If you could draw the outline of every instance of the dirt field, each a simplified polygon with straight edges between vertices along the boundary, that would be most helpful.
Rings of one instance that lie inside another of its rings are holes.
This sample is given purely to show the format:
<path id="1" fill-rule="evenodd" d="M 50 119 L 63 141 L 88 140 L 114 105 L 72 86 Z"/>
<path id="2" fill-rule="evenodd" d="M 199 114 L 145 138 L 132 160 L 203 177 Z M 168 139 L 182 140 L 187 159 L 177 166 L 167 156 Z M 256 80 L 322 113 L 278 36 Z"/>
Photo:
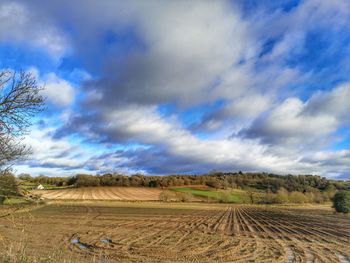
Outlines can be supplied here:
<path id="1" fill-rule="evenodd" d="M 71 188 L 55 190 L 39 190 L 31 191 L 35 194 L 40 195 L 45 199 L 74 200 L 135 200 L 148 201 L 159 200 L 159 194 L 163 191 L 160 189 L 151 188 L 131 187 L 85 187 L 83 188 Z"/>
<path id="2" fill-rule="evenodd" d="M 57 203 L 40 207 L 30 213 L 26 212 L 0 218 L 0 232 L 6 244 L 22 239 L 26 241 L 28 253 L 43 257 L 53 252 L 83 257 L 76 262 L 91 262 L 95 259 L 99 262 L 347 262 L 350 257 L 350 217 L 333 214 L 330 208 L 280 208 L 249 206 L 209 204 L 182 204 L 111 202 L 87 202 L 81 203 Z"/>

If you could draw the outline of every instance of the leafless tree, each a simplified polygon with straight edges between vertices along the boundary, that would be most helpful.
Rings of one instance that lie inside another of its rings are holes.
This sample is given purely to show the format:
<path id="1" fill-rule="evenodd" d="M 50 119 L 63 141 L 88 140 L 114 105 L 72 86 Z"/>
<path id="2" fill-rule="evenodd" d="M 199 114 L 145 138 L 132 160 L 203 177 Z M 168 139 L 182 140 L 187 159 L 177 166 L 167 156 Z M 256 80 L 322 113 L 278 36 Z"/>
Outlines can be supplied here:
<path id="1" fill-rule="evenodd" d="M 4 70 L 0 72 L 0 171 L 10 166 L 12 162 L 26 155 L 30 152 L 30 148 L 22 143 L 23 137 L 28 131 L 33 116 L 37 113 L 43 110 L 44 104 L 44 99 L 40 92 L 42 88 L 38 86 L 34 76 L 31 73 L 22 71 L 20 72 L 16 72 L 9 70 Z"/>

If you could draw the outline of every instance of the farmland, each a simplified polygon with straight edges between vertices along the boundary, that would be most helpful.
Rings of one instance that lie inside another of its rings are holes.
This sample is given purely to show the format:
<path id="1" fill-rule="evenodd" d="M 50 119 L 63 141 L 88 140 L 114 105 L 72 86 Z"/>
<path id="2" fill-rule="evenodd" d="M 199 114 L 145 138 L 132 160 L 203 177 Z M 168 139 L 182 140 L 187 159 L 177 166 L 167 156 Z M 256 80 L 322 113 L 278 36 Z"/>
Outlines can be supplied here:
<path id="1" fill-rule="evenodd" d="M 48 259 L 53 253 L 67 255 L 74 262 L 91 262 L 96 259 L 106 262 L 347 262 L 350 257 L 350 221 L 348 216 L 336 214 L 327 206 L 308 206 L 304 208 L 286 207 L 189 203 L 157 203 L 149 202 L 143 203 L 92 201 L 76 202 L 56 201 L 49 204 L 40 206 L 30 212 L 20 212 L 0 218 L 0 233 L 5 244 L 13 244 L 22 236 L 27 243 L 26 252 L 29 256 Z M 3 250 L 9 251 L 4 245 Z"/>
<path id="2" fill-rule="evenodd" d="M 92 187 L 51 189 L 49 190 L 33 190 L 30 192 L 45 199 L 50 200 L 113 200 L 136 201 L 154 201 L 159 200 L 160 193 L 165 191 L 175 193 L 187 193 L 191 195 L 191 201 L 202 201 L 209 202 L 223 201 L 233 203 L 250 203 L 251 201 L 247 191 L 238 189 L 222 190 L 217 190 L 203 186 L 193 186 L 189 187 L 174 187 L 167 189 L 140 187 Z M 263 194 L 255 190 L 254 195 L 255 201 L 259 201 L 259 197 Z M 222 200 L 225 198 L 226 196 L 226 200 Z M 174 195 L 173 199 L 175 199 Z"/>
<path id="3" fill-rule="evenodd" d="M 81 188 L 68 188 L 44 190 L 33 190 L 32 193 L 48 200 L 113 200 L 136 201 L 154 201 L 159 200 L 159 195 L 164 190 L 157 188 L 133 187 L 85 187 Z M 249 203 L 250 201 L 245 191 L 236 189 L 223 192 L 224 191 L 216 191 L 207 187 L 177 187 L 169 189 L 174 193 L 188 193 L 192 195 L 191 201 L 220 201 L 220 199 L 224 193 L 228 193 L 228 201 L 234 203 Z"/>
<path id="4" fill-rule="evenodd" d="M 52 190 L 42 190 L 32 191 L 32 193 L 39 195 L 46 199 L 74 200 L 130 200 L 137 200 L 146 201 L 159 200 L 159 194 L 161 193 L 161 189 L 148 188 L 134 187 L 86 187 L 82 188 L 71 188 Z"/>
<path id="5" fill-rule="evenodd" d="M 237 189 L 223 190 L 215 190 L 211 188 L 207 187 L 205 187 L 207 188 L 195 186 L 197 187 L 175 187 L 171 188 L 172 191 L 184 193 L 189 193 L 195 196 L 203 198 L 207 200 L 222 201 L 226 201 L 232 203 L 250 203 L 251 201 L 248 195 L 247 191 Z M 260 197 L 258 196 L 262 194 L 257 191 L 254 192 L 254 193 L 256 197 Z"/>

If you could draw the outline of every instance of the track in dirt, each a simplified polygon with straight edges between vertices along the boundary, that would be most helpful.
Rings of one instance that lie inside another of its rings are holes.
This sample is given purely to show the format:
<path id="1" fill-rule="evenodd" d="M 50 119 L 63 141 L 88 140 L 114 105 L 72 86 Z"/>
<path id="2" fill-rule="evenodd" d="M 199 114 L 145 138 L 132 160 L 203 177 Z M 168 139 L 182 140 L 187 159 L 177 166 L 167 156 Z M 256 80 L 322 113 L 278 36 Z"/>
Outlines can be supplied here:
<path id="1" fill-rule="evenodd" d="M 145 188 L 139 187 L 85 187 L 83 188 L 72 188 L 52 190 L 38 190 L 32 191 L 33 193 L 41 196 L 46 199 L 69 200 L 128 200 L 132 201 L 133 200 L 148 201 L 159 200 L 160 189 Z"/>
<path id="2" fill-rule="evenodd" d="M 34 232 L 38 230 L 45 231 L 46 226 L 53 233 L 58 233 L 59 244 L 74 253 L 80 254 L 86 258 L 100 257 L 111 262 L 129 261 L 136 262 L 286 262 L 347 262 L 350 258 L 350 219 L 345 216 L 334 215 L 329 211 L 318 210 L 286 209 L 251 206 L 196 205 L 195 209 L 186 205 L 162 204 L 157 204 L 152 207 L 131 204 L 122 206 L 63 205 L 59 206 L 48 206 L 39 210 L 34 213 L 34 226 L 30 229 Z M 46 237 L 47 244 L 57 241 L 57 236 L 52 236 L 52 242 Z M 36 246 L 41 245 L 38 240 Z"/>

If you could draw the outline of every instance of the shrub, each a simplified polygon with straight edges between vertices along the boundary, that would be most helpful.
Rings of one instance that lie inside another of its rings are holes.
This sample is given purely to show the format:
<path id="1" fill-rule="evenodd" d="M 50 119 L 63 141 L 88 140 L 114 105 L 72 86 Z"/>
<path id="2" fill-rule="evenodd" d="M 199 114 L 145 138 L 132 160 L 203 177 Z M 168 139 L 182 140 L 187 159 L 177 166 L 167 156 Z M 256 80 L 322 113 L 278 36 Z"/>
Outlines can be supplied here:
<path id="1" fill-rule="evenodd" d="M 250 203 L 253 204 L 255 203 L 255 197 L 254 199 L 255 195 L 255 192 L 251 190 L 249 190 L 247 191 L 250 201 Z"/>
<path id="2" fill-rule="evenodd" d="M 282 188 L 280 188 L 277 192 L 274 198 L 274 203 L 280 204 L 284 204 L 289 202 L 288 193 L 286 189 Z"/>
<path id="3" fill-rule="evenodd" d="M 159 186 L 159 182 L 155 180 L 151 180 L 149 183 L 149 187 L 158 187 Z"/>
<path id="4" fill-rule="evenodd" d="M 316 197 L 316 193 L 314 192 L 306 192 L 304 195 L 308 203 L 312 203 L 315 202 Z"/>
<path id="5" fill-rule="evenodd" d="M 315 194 L 314 202 L 319 203 L 323 203 L 327 201 L 328 199 L 328 197 L 323 194 L 324 193 L 318 192 Z"/>
<path id="6" fill-rule="evenodd" d="M 230 197 L 231 197 L 230 193 L 226 192 L 222 192 L 221 194 L 220 192 L 219 201 L 221 203 L 229 203 L 230 201 Z"/>
<path id="7" fill-rule="evenodd" d="M 191 200 L 193 196 L 191 195 L 193 194 L 187 193 L 183 193 L 179 192 L 177 193 L 176 194 L 176 199 L 181 202 L 187 202 Z"/>
<path id="8" fill-rule="evenodd" d="M 208 181 L 205 183 L 205 184 L 210 187 L 217 189 L 222 188 L 222 186 L 219 181 L 212 179 Z"/>
<path id="9" fill-rule="evenodd" d="M 268 188 L 266 191 L 265 195 L 260 197 L 260 199 L 259 203 L 266 204 L 273 204 L 275 201 L 275 194 L 273 194 L 272 190 Z"/>
<path id="10" fill-rule="evenodd" d="M 3 172 L 4 173 L 0 173 L 0 196 L 5 196 L 3 197 L 10 196 L 18 196 L 20 195 L 16 179 L 14 176 L 9 173 Z"/>
<path id="11" fill-rule="evenodd" d="M 328 200 L 332 200 L 337 190 L 335 186 L 332 184 L 328 183 L 328 184 L 325 189 L 324 192 L 325 195 Z"/>
<path id="12" fill-rule="evenodd" d="M 3 204 L 5 200 L 5 196 L 0 196 L 0 205 L 2 205 Z"/>
<path id="13" fill-rule="evenodd" d="M 307 198 L 303 193 L 295 191 L 291 192 L 293 193 L 290 193 L 289 197 L 289 201 L 292 203 L 302 204 L 303 203 L 307 203 L 308 199 Z"/>
<path id="14" fill-rule="evenodd" d="M 333 206 L 337 212 L 348 213 L 350 212 L 350 192 L 348 191 L 339 191 L 334 195 L 333 202 Z"/>
<path id="15" fill-rule="evenodd" d="M 164 191 L 160 193 L 159 198 L 161 201 L 166 202 L 171 201 L 175 197 L 173 193 L 169 191 Z"/>

